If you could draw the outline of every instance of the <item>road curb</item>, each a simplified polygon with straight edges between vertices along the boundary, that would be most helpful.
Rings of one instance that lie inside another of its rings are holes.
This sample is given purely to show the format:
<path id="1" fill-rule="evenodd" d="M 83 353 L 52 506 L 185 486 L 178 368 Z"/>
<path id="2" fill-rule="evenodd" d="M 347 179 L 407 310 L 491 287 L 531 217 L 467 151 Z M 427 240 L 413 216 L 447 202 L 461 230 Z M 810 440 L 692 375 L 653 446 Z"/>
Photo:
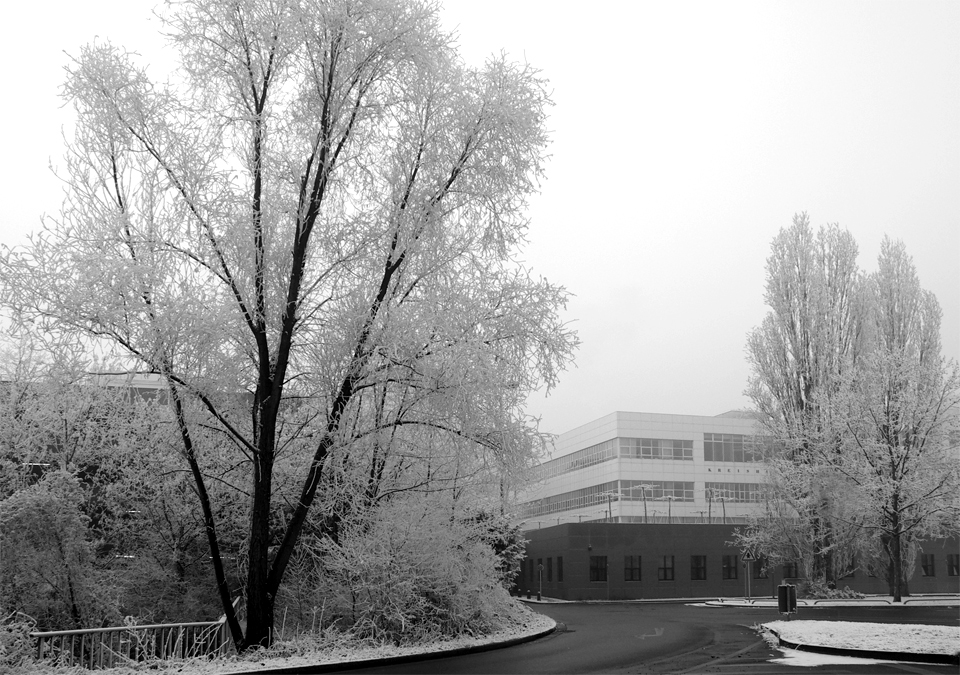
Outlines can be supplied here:
<path id="1" fill-rule="evenodd" d="M 794 650 L 834 655 L 897 661 L 943 665 L 960 665 L 960 654 L 955 655 L 943 654 L 929 654 L 910 652 L 901 652 L 862 650 L 796 643 L 783 639 L 775 629 L 767 628 L 777 639 L 780 646 Z"/>
<path id="2" fill-rule="evenodd" d="M 498 642 L 439 651 L 353 661 L 274 668 L 266 667 L 243 671 L 232 671 L 228 675 L 299 675 L 333 673 L 360 669 L 403 664 L 412 662 L 452 657 L 495 650 L 525 643 L 544 637 L 556 631 L 558 626 L 555 621 L 552 627 L 527 635 Z"/>

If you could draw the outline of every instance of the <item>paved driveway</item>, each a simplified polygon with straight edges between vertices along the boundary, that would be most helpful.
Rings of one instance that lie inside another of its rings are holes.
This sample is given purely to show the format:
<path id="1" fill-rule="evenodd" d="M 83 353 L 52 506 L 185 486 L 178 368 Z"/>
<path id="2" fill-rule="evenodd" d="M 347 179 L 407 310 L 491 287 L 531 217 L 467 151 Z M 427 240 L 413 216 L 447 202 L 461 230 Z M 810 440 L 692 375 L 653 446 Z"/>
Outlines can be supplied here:
<path id="1" fill-rule="evenodd" d="M 350 671 L 357 673 L 662 673 L 697 672 L 766 674 L 783 673 L 799 674 L 795 667 L 768 663 L 781 654 L 766 645 L 750 627 L 757 624 L 782 618 L 772 609 L 694 607 L 680 604 L 571 604 L 538 604 L 533 608 L 553 618 L 561 625 L 559 632 L 537 641 L 500 650 L 373 669 Z M 810 619 L 958 625 L 957 608 L 947 607 L 802 608 L 800 618 Z M 955 667 L 904 664 L 892 666 L 817 667 L 808 669 L 818 673 L 956 673 Z"/>

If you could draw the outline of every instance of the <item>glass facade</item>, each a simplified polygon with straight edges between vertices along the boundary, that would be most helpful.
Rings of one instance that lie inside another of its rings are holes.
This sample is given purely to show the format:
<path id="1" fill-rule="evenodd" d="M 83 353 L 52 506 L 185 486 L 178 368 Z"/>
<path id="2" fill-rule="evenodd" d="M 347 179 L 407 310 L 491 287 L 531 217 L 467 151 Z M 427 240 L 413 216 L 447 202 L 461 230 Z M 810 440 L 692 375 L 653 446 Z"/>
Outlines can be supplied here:
<path id="1" fill-rule="evenodd" d="M 551 460 L 542 464 L 539 471 L 539 478 L 551 478 L 569 472 L 596 465 L 614 459 L 618 457 L 618 439 L 612 439 L 602 443 L 594 445 L 576 452 Z"/>
<path id="2" fill-rule="evenodd" d="M 704 460 L 712 462 L 758 462 L 762 461 L 768 445 L 764 437 L 735 434 L 704 433 Z"/>
<path id="3" fill-rule="evenodd" d="M 617 480 L 609 482 L 559 494 L 550 496 L 521 505 L 521 518 L 527 518 L 546 515 L 562 511 L 607 504 L 609 499 L 617 500 L 616 496 L 611 498 L 608 493 L 616 493 L 618 488 Z"/>
<path id="4" fill-rule="evenodd" d="M 694 482 L 670 481 L 639 481 L 625 480 L 621 482 L 622 499 L 636 501 L 665 499 L 670 498 L 676 501 L 690 502 L 694 501 Z"/>
<path id="5" fill-rule="evenodd" d="M 656 439 L 638 438 L 620 438 L 620 455 L 624 457 L 651 459 L 680 460 L 693 461 L 693 440 Z"/>
<path id="6" fill-rule="evenodd" d="M 761 501 L 762 493 L 762 484 L 755 483 L 722 482 L 705 482 L 705 493 L 707 501 L 718 501 L 722 499 L 728 502 L 739 503 L 755 503 Z"/>

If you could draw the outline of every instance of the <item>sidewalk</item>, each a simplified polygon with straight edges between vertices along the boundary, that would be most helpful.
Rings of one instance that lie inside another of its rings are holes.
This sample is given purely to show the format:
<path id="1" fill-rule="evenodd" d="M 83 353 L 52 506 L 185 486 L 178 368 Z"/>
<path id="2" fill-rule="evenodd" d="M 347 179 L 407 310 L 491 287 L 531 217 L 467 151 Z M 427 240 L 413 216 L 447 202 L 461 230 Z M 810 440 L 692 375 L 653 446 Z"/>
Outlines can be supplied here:
<path id="1" fill-rule="evenodd" d="M 960 605 L 960 594 L 932 594 L 910 596 L 904 599 L 902 603 L 894 603 L 892 596 L 870 596 L 860 599 L 797 599 L 798 607 L 807 606 L 811 607 L 838 606 L 892 606 L 896 607 L 911 606 L 955 606 Z M 706 605 L 720 607 L 778 607 L 777 599 L 767 597 L 749 599 L 733 597 L 704 601 Z"/>
<path id="2" fill-rule="evenodd" d="M 673 603 L 700 604 L 716 607 L 739 607 L 776 608 L 778 603 L 776 598 L 766 597 L 749 599 L 741 597 L 718 598 L 714 597 L 688 598 L 623 599 L 611 600 L 565 600 L 543 596 L 539 601 L 534 593 L 530 598 L 522 597 L 516 598 L 528 604 L 569 603 L 592 604 L 660 604 Z M 862 599 L 798 599 L 797 603 L 799 607 L 849 606 L 854 604 L 864 606 L 960 606 L 960 594 L 931 594 L 910 596 L 901 603 L 894 603 L 891 596 L 868 596 Z"/>

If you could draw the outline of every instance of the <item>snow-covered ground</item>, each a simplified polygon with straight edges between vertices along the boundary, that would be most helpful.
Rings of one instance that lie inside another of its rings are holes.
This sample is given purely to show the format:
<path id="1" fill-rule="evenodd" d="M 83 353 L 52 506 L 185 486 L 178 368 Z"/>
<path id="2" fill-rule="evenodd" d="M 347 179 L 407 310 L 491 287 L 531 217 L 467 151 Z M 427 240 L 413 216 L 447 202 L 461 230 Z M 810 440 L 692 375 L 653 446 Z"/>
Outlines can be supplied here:
<path id="1" fill-rule="evenodd" d="M 224 675 L 253 671 L 368 660 L 448 651 L 469 647 L 479 647 L 537 635 L 553 629 L 557 624 L 553 619 L 531 611 L 521 605 L 518 610 L 510 616 L 502 630 L 494 634 L 476 638 L 464 637 L 432 644 L 401 647 L 386 645 L 364 648 L 329 648 L 318 650 L 309 643 L 278 645 L 269 653 L 213 660 L 202 658 L 183 661 L 152 662 L 101 670 L 104 675 L 143 675 L 146 671 L 152 674 L 201 675 Z M 76 675 L 83 672 L 81 668 L 55 669 L 45 664 L 25 668 L 18 672 L 28 675 L 59 673 L 66 675 Z"/>
<path id="2" fill-rule="evenodd" d="M 794 644 L 877 652 L 957 655 L 960 651 L 960 627 L 908 624 L 888 624 L 857 622 L 796 620 L 792 621 L 778 621 L 762 624 L 763 628 Z M 786 657 L 774 661 L 784 664 L 802 666 L 849 663 L 877 663 L 877 660 L 855 657 L 817 654 L 780 647 Z"/>

